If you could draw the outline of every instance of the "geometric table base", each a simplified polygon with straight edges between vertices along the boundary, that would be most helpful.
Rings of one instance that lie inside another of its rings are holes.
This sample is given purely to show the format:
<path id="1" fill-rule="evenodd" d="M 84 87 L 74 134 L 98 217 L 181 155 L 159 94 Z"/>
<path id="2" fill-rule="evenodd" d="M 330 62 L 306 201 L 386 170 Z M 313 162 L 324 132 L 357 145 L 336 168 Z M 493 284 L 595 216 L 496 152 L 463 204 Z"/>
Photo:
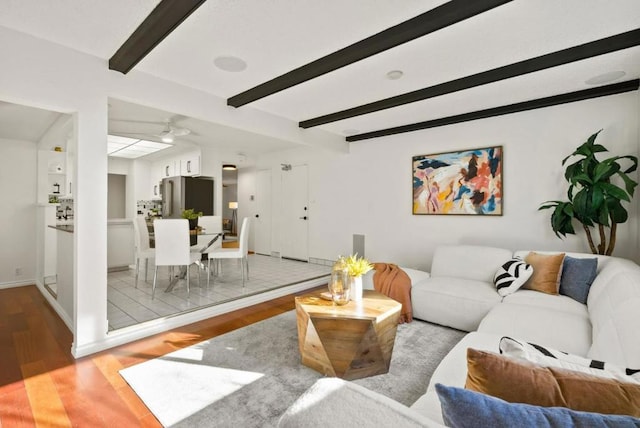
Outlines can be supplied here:
<path id="1" fill-rule="evenodd" d="M 400 304 L 378 293 L 374 295 L 369 293 L 370 300 L 365 297 L 362 303 L 357 304 L 352 302 L 344 306 L 336 306 L 331 302 L 312 297 L 296 297 L 296 305 L 299 346 L 303 364 L 325 375 L 338 377 L 349 380 L 356 379 L 388 372 L 390 363 L 401 306 Z M 389 301 L 381 305 L 381 296 Z"/>

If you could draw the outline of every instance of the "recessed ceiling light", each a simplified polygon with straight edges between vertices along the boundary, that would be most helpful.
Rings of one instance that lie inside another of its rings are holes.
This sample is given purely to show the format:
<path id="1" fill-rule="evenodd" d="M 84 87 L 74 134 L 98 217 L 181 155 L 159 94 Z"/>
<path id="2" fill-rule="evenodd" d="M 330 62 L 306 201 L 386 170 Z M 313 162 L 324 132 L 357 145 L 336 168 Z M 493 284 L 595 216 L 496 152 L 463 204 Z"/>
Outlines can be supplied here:
<path id="1" fill-rule="evenodd" d="M 247 67 L 247 63 L 240 58 L 232 56 L 219 56 L 214 59 L 214 65 L 218 68 L 224 71 L 233 72 L 239 72 L 245 70 Z"/>
<path id="2" fill-rule="evenodd" d="M 585 81 L 586 84 L 591 85 L 597 85 L 611 82 L 617 80 L 626 75 L 625 71 L 613 71 L 611 72 L 605 73 L 591 78 Z"/>
<path id="3" fill-rule="evenodd" d="M 395 80 L 400 79 L 403 75 L 404 74 L 403 71 L 399 70 L 394 70 L 387 72 L 386 77 L 391 80 Z"/>
<path id="4" fill-rule="evenodd" d="M 346 129 L 342 131 L 344 135 L 354 135 L 359 133 L 360 131 L 356 129 Z"/>

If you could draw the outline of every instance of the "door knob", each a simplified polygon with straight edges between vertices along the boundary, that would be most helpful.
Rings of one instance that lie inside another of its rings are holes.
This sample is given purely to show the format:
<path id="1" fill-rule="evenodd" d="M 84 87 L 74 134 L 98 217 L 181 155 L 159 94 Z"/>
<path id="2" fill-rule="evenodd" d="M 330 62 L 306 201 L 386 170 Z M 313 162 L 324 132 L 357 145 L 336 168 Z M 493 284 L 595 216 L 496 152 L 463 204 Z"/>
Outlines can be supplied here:
<path id="1" fill-rule="evenodd" d="M 304 217 L 299 217 L 299 219 L 307 220 L 307 216 L 302 216 Z"/>

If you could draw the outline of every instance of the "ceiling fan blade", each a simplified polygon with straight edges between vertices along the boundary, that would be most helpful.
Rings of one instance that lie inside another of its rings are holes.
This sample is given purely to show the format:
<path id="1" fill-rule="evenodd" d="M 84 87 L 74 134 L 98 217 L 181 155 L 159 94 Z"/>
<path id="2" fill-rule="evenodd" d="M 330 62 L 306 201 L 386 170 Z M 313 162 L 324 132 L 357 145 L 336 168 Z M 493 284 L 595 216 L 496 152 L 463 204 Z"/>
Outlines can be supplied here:
<path id="1" fill-rule="evenodd" d="M 185 136 L 190 134 L 191 130 L 187 128 L 176 127 L 172 125 L 169 126 L 171 133 L 175 136 Z"/>

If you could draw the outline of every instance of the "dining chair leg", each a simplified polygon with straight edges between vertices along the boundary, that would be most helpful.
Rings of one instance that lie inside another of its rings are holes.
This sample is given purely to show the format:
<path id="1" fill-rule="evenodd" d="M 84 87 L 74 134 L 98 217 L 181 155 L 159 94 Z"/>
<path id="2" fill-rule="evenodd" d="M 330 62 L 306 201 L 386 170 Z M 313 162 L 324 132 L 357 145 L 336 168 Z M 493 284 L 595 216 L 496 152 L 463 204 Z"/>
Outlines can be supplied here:
<path id="1" fill-rule="evenodd" d="M 149 281 L 148 280 L 148 268 L 149 260 L 147 257 L 145 260 L 145 282 Z"/>
<path id="2" fill-rule="evenodd" d="M 244 258 L 245 262 L 246 269 L 247 279 L 249 279 L 249 268 L 248 257 L 245 256 Z"/>
<path id="3" fill-rule="evenodd" d="M 188 296 L 190 296 L 190 265 L 187 265 L 186 270 L 186 276 L 187 282 L 186 280 L 187 290 Z"/>
<path id="4" fill-rule="evenodd" d="M 140 259 L 138 258 L 136 258 L 136 264 L 135 275 L 135 279 L 134 288 L 137 288 L 138 283 L 139 271 L 139 265 Z"/>
<path id="5" fill-rule="evenodd" d="M 211 260 L 209 257 L 207 265 L 207 287 L 208 289 L 210 284 L 211 270 Z"/>
<path id="6" fill-rule="evenodd" d="M 154 272 L 153 284 L 152 289 L 152 300 L 154 299 L 155 293 L 156 284 L 158 267 L 156 265 Z"/>
<path id="7" fill-rule="evenodd" d="M 240 261 L 241 266 L 240 266 L 242 273 L 242 286 L 244 289 L 245 285 L 245 269 L 244 262 L 245 264 L 244 258 L 241 258 Z"/>
<path id="8" fill-rule="evenodd" d="M 199 266 L 198 267 L 198 285 L 201 289 L 201 270 Z"/>

